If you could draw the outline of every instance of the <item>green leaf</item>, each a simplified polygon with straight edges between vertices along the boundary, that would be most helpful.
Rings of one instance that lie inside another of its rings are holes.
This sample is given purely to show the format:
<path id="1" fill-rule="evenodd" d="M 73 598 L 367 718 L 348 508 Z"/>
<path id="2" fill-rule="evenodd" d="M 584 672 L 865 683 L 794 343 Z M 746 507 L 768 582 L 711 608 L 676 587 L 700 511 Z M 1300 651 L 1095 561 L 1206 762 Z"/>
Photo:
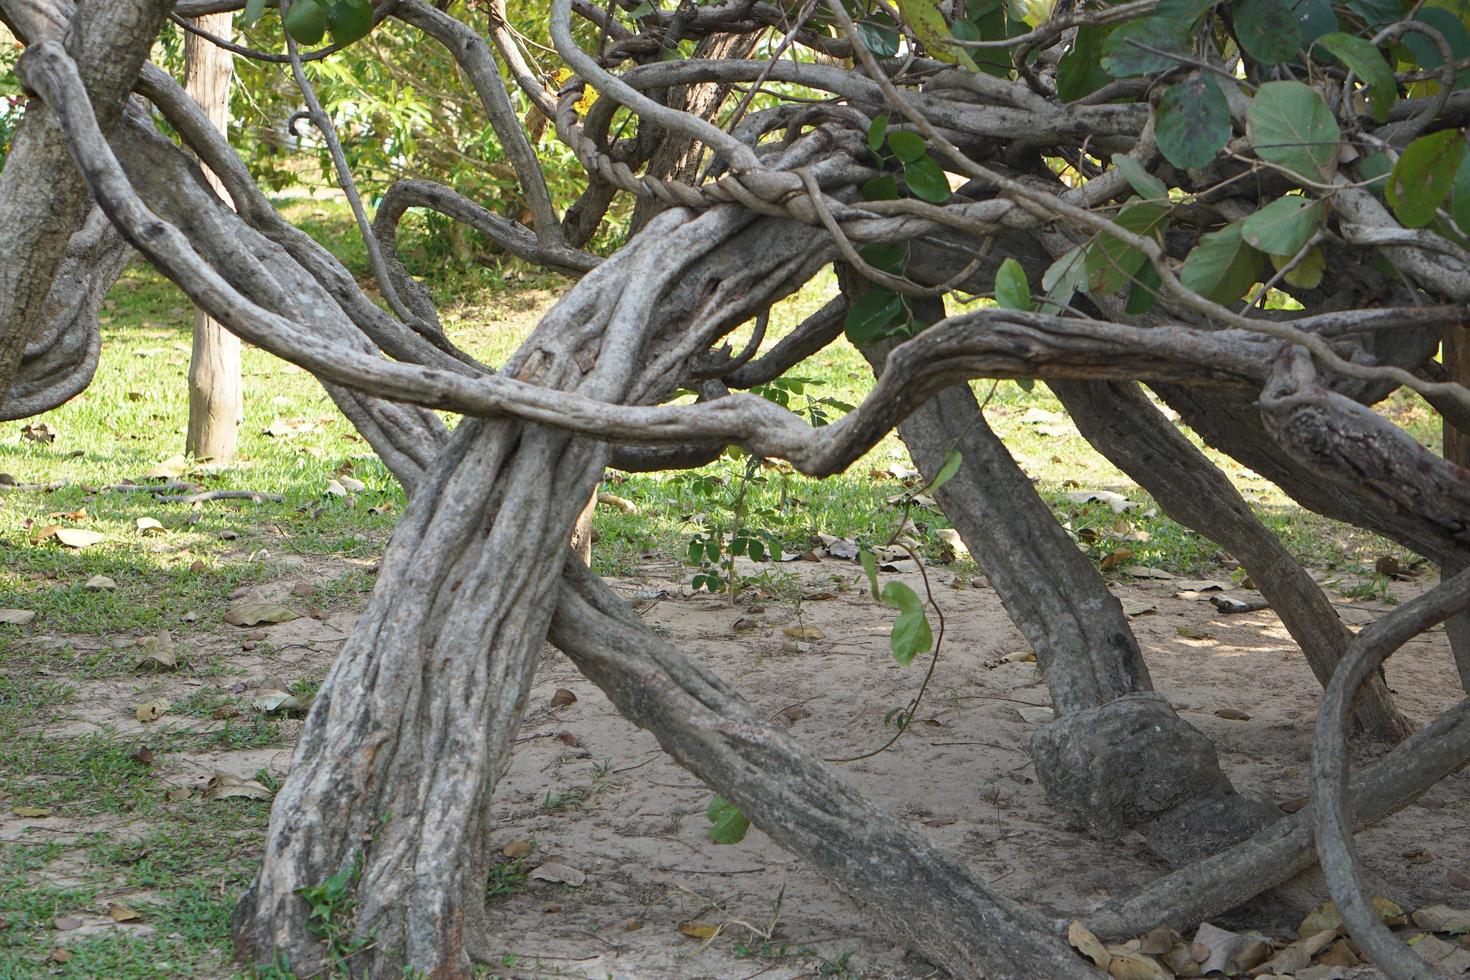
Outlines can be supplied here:
<path id="1" fill-rule="evenodd" d="M 1301 45 L 1305 48 L 1323 36 L 1339 31 L 1340 24 L 1329 0 L 1289 0 L 1298 25 Z"/>
<path id="2" fill-rule="evenodd" d="M 905 163 L 911 163 L 924 157 L 926 150 L 926 145 L 923 137 L 910 131 L 902 130 L 894 130 L 887 133 L 887 141 L 888 145 L 898 159 Z"/>
<path id="3" fill-rule="evenodd" d="M 901 298 L 893 291 L 875 285 L 850 305 L 845 318 L 845 331 L 849 341 L 858 346 L 865 346 L 887 335 L 887 328 L 903 311 Z"/>
<path id="4" fill-rule="evenodd" d="M 1192 23 L 1213 6 L 1218 0 L 1160 0 L 1154 11 L 1154 16 L 1173 19 L 1187 23 Z"/>
<path id="5" fill-rule="evenodd" d="M 1470 34 L 1461 20 L 1452 11 L 1432 6 L 1423 6 L 1413 19 L 1424 23 L 1440 32 L 1450 47 L 1453 59 L 1457 61 L 1470 57 Z M 1403 35 L 1403 42 L 1421 68 L 1430 69 L 1440 67 L 1443 63 L 1443 58 L 1437 45 L 1426 36 L 1417 32 L 1410 32 Z M 1459 72 L 1455 88 L 1459 89 L 1470 85 L 1470 73 Z"/>
<path id="6" fill-rule="evenodd" d="M 374 27 L 372 0 L 336 0 L 329 12 L 327 24 L 335 44 L 347 45 L 368 35 Z"/>
<path id="7" fill-rule="evenodd" d="M 1101 67 L 1103 44 L 1113 28 L 1090 25 L 1079 27 L 1071 48 L 1058 62 L 1056 76 L 1057 93 L 1064 102 L 1073 102 L 1101 88 L 1111 80 L 1111 76 Z"/>
<path id="8" fill-rule="evenodd" d="M 932 648 L 932 633 L 923 609 L 923 603 L 913 589 L 899 582 L 889 582 L 883 587 L 881 595 L 885 604 L 901 611 L 895 621 L 890 636 L 890 647 L 896 661 L 902 665 L 909 666 L 917 655 L 927 652 Z"/>
<path id="9" fill-rule="evenodd" d="M 963 460 L 962 454 L 956 449 L 950 449 L 946 455 L 945 460 L 938 473 L 928 487 L 929 492 L 933 493 L 949 481 L 957 472 Z"/>
<path id="10" fill-rule="evenodd" d="M 1242 237 L 1247 244 L 1261 251 L 1276 255 L 1294 256 L 1311 238 L 1322 225 L 1325 214 L 1325 203 L 1298 196 L 1283 196 L 1244 220 L 1242 227 Z"/>
<path id="11" fill-rule="evenodd" d="M 1280 64 L 1293 58 L 1301 44 L 1300 30 L 1295 15 L 1285 0 L 1239 0 L 1232 8 L 1235 33 L 1244 52 L 1259 63 L 1266 65 Z"/>
<path id="12" fill-rule="evenodd" d="M 1367 101 L 1371 115 L 1379 124 L 1387 121 L 1390 108 L 1397 97 L 1397 87 L 1392 69 L 1377 48 L 1367 40 L 1341 32 L 1325 34 L 1315 42 L 1353 72 L 1367 88 Z"/>
<path id="13" fill-rule="evenodd" d="M 1166 184 L 1156 176 L 1150 173 L 1135 159 L 1127 154 L 1115 153 L 1111 158 L 1114 166 L 1122 173 L 1136 193 L 1146 201 L 1168 201 L 1168 189 Z"/>
<path id="14" fill-rule="evenodd" d="M 1284 279 L 1290 285 L 1304 289 L 1315 289 L 1320 285 L 1325 271 L 1325 254 L 1320 246 L 1314 246 L 1303 257 L 1301 261 L 1285 274 Z M 1286 266 L 1295 256 L 1291 255 L 1269 255 L 1272 264 L 1278 271 Z"/>
<path id="15" fill-rule="evenodd" d="M 707 808 L 707 818 L 711 825 L 707 832 L 708 838 L 712 843 L 720 845 L 731 845 L 739 843 L 745 837 L 750 825 L 749 820 L 737 806 L 721 796 L 715 796 Z"/>
<path id="16" fill-rule="evenodd" d="M 250 27 L 262 16 L 266 8 L 267 0 L 247 0 L 241 18 L 241 27 Z"/>
<path id="17" fill-rule="evenodd" d="M 894 243 L 879 243 L 865 246 L 859 250 L 860 256 L 871 265 L 880 270 L 897 276 L 904 271 L 907 255 L 906 243 L 896 242 Z"/>
<path id="18" fill-rule="evenodd" d="M 861 189 L 862 196 L 866 200 L 892 200 L 898 198 L 898 189 L 897 178 L 891 174 L 885 174 L 865 182 Z"/>
<path id="19" fill-rule="evenodd" d="M 322 40 L 325 34 L 327 19 L 327 11 L 320 0 L 295 0 L 290 5 L 283 21 L 286 30 L 297 42 L 307 45 L 315 45 Z"/>
<path id="20" fill-rule="evenodd" d="M 1111 234 L 1103 233 L 1087 249 L 1087 293 L 1094 295 L 1105 295 L 1116 291 L 1132 281 L 1136 273 L 1148 260 L 1144 252 Z M 1157 238 L 1168 224 L 1170 211 L 1168 206 L 1154 203 L 1138 202 L 1124 207 L 1114 221 L 1123 228 L 1141 236 Z"/>
<path id="21" fill-rule="evenodd" d="M 1047 297 L 1059 306 L 1065 306 L 1072 298 L 1074 293 L 1083 287 L 1087 278 L 1086 248 L 1078 245 L 1053 262 L 1043 275 L 1042 285 Z"/>
<path id="22" fill-rule="evenodd" d="M 1314 89 L 1298 81 L 1276 81 L 1263 84 L 1252 101 L 1247 114 L 1249 137 L 1256 154 L 1262 159 L 1279 165 L 1308 180 L 1320 181 L 1327 175 L 1337 156 L 1341 135 L 1337 122 L 1321 97 Z"/>
<path id="23" fill-rule="evenodd" d="M 1465 152 L 1464 138 L 1457 130 L 1447 129 L 1415 139 L 1403 152 L 1394 167 L 1386 188 L 1386 200 L 1401 223 L 1408 228 L 1422 227 L 1432 220 L 1438 207 L 1451 192 Z"/>
<path id="24" fill-rule="evenodd" d="M 1200 243 L 1188 256 L 1180 273 L 1180 279 L 1183 285 L 1200 295 L 1217 303 L 1227 305 L 1239 299 L 1257 279 L 1262 266 L 1262 255 L 1244 242 L 1242 235 L 1242 222 L 1236 222 L 1219 231 L 1202 236 Z"/>
<path id="25" fill-rule="evenodd" d="M 1179 66 L 1189 59 L 1188 31 L 1190 25 L 1182 21 L 1156 16 L 1152 16 L 1125 23 L 1111 32 L 1103 44 L 1102 68 L 1115 78 L 1122 78 L 1156 74 Z"/>
<path id="26" fill-rule="evenodd" d="M 903 169 L 905 182 L 910 192 L 916 197 L 930 203 L 942 203 L 949 198 L 951 191 L 944 172 L 932 158 L 924 156 L 912 162 L 905 163 Z"/>
<path id="27" fill-rule="evenodd" d="M 877 575 L 876 559 L 873 553 L 866 548 L 860 551 L 859 557 L 861 565 L 868 579 L 873 599 L 878 601 L 880 597 Z"/>
<path id="28" fill-rule="evenodd" d="M 962 64 L 974 71 L 978 69 L 966 50 L 953 44 L 950 30 L 935 0 L 898 0 L 897 4 L 903 20 L 912 30 L 930 54 L 938 60 L 953 64 Z"/>
<path id="29" fill-rule="evenodd" d="M 876 153 L 880 151 L 884 144 L 890 117 L 887 113 L 882 113 L 872 119 L 867 132 L 867 142 L 870 149 Z"/>
<path id="30" fill-rule="evenodd" d="M 879 14 L 858 24 L 858 30 L 864 44 L 876 57 L 887 58 L 895 56 L 899 52 L 901 35 L 891 18 Z"/>
<path id="31" fill-rule="evenodd" d="M 1363 18 L 1367 25 L 1372 28 L 1380 28 L 1401 18 L 1406 10 L 1401 0 L 1347 0 L 1345 6 Z"/>
<path id="32" fill-rule="evenodd" d="M 1141 267 L 1130 288 L 1125 310 L 1129 315 L 1140 315 L 1148 311 L 1155 304 L 1161 284 L 1160 272 L 1150 263 Z"/>
<path id="33" fill-rule="evenodd" d="M 1451 213 L 1454 221 L 1463 233 L 1470 234 L 1470 154 L 1467 154 L 1461 161 L 1457 169 L 1452 191 L 1451 204 Z"/>
<path id="34" fill-rule="evenodd" d="M 1008 257 L 1001 264 L 996 273 L 994 294 L 997 303 L 1001 308 L 1028 311 L 1032 309 L 1031 293 L 1024 269 L 1016 259 Z"/>
<path id="35" fill-rule="evenodd" d="M 1196 73 L 1171 85 L 1162 95 L 1156 108 L 1155 129 L 1160 153 L 1174 166 L 1185 170 L 1205 167 L 1231 137 L 1232 127 L 1228 105 L 1224 94 L 1215 81 L 1202 73 Z"/>

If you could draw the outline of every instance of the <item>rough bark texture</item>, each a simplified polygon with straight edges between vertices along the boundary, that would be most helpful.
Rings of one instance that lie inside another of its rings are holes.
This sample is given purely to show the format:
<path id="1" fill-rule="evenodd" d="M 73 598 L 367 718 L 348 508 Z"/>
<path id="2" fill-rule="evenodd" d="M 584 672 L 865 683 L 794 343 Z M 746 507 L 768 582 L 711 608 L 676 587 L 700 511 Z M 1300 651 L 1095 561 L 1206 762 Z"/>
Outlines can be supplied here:
<path id="1" fill-rule="evenodd" d="M 238 441 L 238 427 L 244 416 L 240 341 L 221 324 L 200 310 L 195 311 L 191 357 L 188 374 L 189 414 L 185 451 L 192 456 L 225 463 L 234 459 Z M 190 33 L 185 38 L 187 92 L 221 132 L 227 132 L 230 115 L 230 89 L 233 72 L 232 53 Z M 233 14 L 221 13 L 196 19 L 197 26 L 217 36 L 229 36 Z M 223 196 L 224 188 L 216 176 L 209 174 L 210 185 Z"/>
<path id="2" fill-rule="evenodd" d="M 1442 361 L 1447 378 L 1463 384 L 1470 384 L 1470 327 L 1459 325 L 1446 331 L 1443 338 Z M 1470 693 L 1470 615 L 1462 613 L 1450 617 L 1445 624 L 1463 689 Z M 1470 468 L 1470 426 L 1462 428 L 1452 424 L 1447 417 L 1443 422 L 1443 450 L 1446 460 L 1461 467 Z M 1444 578 L 1450 578 L 1470 567 L 1470 557 L 1460 553 L 1446 555 L 1441 561 L 1441 573 Z"/>
<path id="3" fill-rule="evenodd" d="M 1189 442 L 1149 401 L 1135 384 L 1056 381 L 1050 385 L 1086 439 L 1154 498 L 1169 516 L 1224 547 L 1236 557 L 1297 642 L 1317 678 L 1326 686 L 1350 636 L 1321 590 L 1272 533 L 1261 524 L 1229 479 Z M 1355 713 L 1363 730 L 1391 741 L 1408 735 L 1407 722 L 1395 711 L 1383 677 L 1375 677 L 1362 693 Z"/>

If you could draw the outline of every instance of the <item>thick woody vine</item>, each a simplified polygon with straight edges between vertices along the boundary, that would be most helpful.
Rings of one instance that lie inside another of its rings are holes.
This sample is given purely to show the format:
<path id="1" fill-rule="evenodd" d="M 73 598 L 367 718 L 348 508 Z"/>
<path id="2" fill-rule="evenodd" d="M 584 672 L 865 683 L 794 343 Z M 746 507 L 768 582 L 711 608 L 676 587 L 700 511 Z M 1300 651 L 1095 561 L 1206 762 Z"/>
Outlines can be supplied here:
<path id="1" fill-rule="evenodd" d="M 1066 924 L 1005 897 L 849 789 L 840 774 L 758 718 L 726 684 L 651 632 L 565 546 L 604 468 L 691 468 L 733 446 L 819 476 L 840 471 L 894 429 L 1037 655 L 1058 713 L 1031 745 L 1041 783 L 1103 837 L 1133 829 L 1178 870 L 1137 895 L 1077 917 L 1105 938 L 1198 921 L 1278 885 L 1319 858 L 1350 931 L 1389 976 L 1424 977 L 1428 968 L 1372 915 L 1350 837 L 1470 760 L 1470 701 L 1415 731 L 1395 709 L 1377 666 L 1417 632 L 1464 615 L 1470 593 L 1461 574 L 1353 636 L 1300 566 L 1138 388 L 1146 383 L 1204 437 L 1318 511 L 1381 532 L 1450 569 L 1470 562 L 1470 473 L 1422 447 L 1369 407 L 1402 386 L 1420 393 L 1450 426 L 1470 432 L 1470 393 L 1434 359 L 1470 303 L 1468 22 L 1454 4 L 1371 0 L 1140 0 L 1114 5 L 958 0 L 549 4 L 558 71 L 511 29 L 499 0 L 457 5 L 411 0 L 117 0 L 0 0 L 0 16 L 29 47 L 16 70 L 33 102 L 0 177 L 0 287 L 0 417 L 39 413 L 83 389 L 96 368 L 98 305 L 133 247 L 233 333 L 313 372 L 411 494 L 368 609 L 317 698 L 273 813 L 262 868 L 233 921 L 242 960 L 369 975 L 468 975 L 494 927 L 483 909 L 491 799 L 544 641 L 554 643 L 713 791 L 711 837 L 732 843 L 753 823 L 812 864 L 899 938 L 958 976 L 1087 976 L 1094 968 L 1065 942 Z M 1259 562 L 1251 571 L 1323 683 L 1310 807 L 1291 816 L 1230 784 L 1210 743 L 1157 694 L 1121 609 L 995 436 L 965 382 L 974 378 L 1048 380 L 1090 440 L 1180 521 Z M 312 91 L 311 66 L 387 24 L 440 44 L 462 69 L 522 186 L 529 228 L 430 180 L 395 185 L 369 223 L 330 117 Z M 292 73 L 359 220 L 385 311 L 325 249 L 282 219 L 196 105 L 145 56 L 166 19 L 233 10 L 243 27 L 281 17 L 286 50 L 230 46 Z M 396 224 L 410 208 L 427 208 L 481 231 L 513 254 L 581 277 L 508 364 L 488 367 L 462 352 L 396 254 Z M 844 333 L 874 367 L 863 402 L 822 426 L 780 404 L 781 380 Z M 841 294 L 780 342 L 730 352 L 725 338 L 836 262 Z M 578 200 L 553 201 L 522 120 L 534 106 L 588 172 Z M 938 650 L 920 596 L 887 586 L 896 657 Z M 637 198 L 635 235 L 609 256 L 585 250 L 619 194 Z M 1343 749 L 1351 737 L 1396 742 L 1376 764 L 1351 772 Z M 324 940 L 311 915 L 328 887 L 353 918 Z M 200 162 L 226 187 L 228 207 L 197 176 Z M 1457 667 L 1470 684 L 1470 645 L 1455 640 Z M 161 134 L 153 109 L 191 152 Z M 1145 793 L 1138 771 L 1172 792 Z M 451 434 L 436 412 L 466 416 Z"/>

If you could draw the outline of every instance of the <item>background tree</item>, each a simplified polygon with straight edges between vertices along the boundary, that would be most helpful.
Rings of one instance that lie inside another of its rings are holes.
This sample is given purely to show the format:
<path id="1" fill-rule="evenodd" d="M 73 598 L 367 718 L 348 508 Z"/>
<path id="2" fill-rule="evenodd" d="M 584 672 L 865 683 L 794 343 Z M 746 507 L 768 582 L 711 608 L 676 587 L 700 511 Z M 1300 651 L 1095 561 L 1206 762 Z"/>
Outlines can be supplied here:
<path id="1" fill-rule="evenodd" d="M 815 865 L 903 940 L 959 976 L 1087 976 L 1056 918 L 1007 899 L 882 812 L 645 625 L 568 551 L 569 533 L 604 469 L 687 466 L 733 443 L 818 476 L 840 471 L 894 427 L 1036 653 L 1058 714 L 1032 741 L 1037 774 L 1050 793 L 1105 837 L 1134 829 L 1179 872 L 1084 919 L 1109 938 L 1194 920 L 1258 895 L 1310 864 L 1313 845 L 1354 938 L 1392 976 L 1424 976 L 1428 968 L 1377 920 L 1363 888 L 1349 835 L 1470 760 L 1470 701 L 1408 736 L 1377 669 L 1404 641 L 1470 606 L 1470 578 L 1460 574 L 1350 636 L 1302 570 L 1137 386 L 1145 381 L 1202 436 L 1319 511 L 1379 531 L 1452 569 L 1470 546 L 1470 473 L 1424 448 L 1368 406 L 1406 386 L 1450 420 L 1468 417 L 1470 390 L 1432 378 L 1443 334 L 1460 328 L 1470 294 L 1470 194 L 1458 69 L 1470 46 L 1460 9 L 1374 0 L 1289 6 L 1285 0 L 1148 0 L 1106 7 L 944 9 L 926 0 L 879 4 L 550 5 L 550 41 L 572 75 L 553 92 L 498 3 L 446 10 L 419 0 L 281 3 L 289 68 L 337 178 L 356 206 L 350 161 L 309 73 L 390 16 L 452 54 L 518 180 L 523 222 L 431 181 L 395 182 L 361 224 L 382 307 L 322 248 L 279 216 L 216 128 L 166 73 L 141 63 L 169 3 L 149 0 L 72 9 L 64 0 L 0 0 L 0 13 L 29 47 L 16 70 L 35 98 L 0 177 L 0 212 L 24 217 L 0 247 L 29 246 L 19 301 L 0 306 L 0 353 L 11 350 L 18 392 L 74 390 L 86 366 L 31 354 L 95 337 L 95 309 L 44 325 L 64 258 L 115 229 L 231 331 L 312 371 L 412 495 L 367 609 L 316 700 L 273 813 L 264 864 L 234 918 L 240 955 L 309 972 L 332 964 L 366 975 L 467 974 L 490 926 L 483 906 L 491 796 L 547 637 L 719 796 L 709 812 L 727 840 L 748 820 Z M 1157 694 L 1121 609 L 989 427 L 964 381 L 978 377 L 1047 379 L 1090 439 L 1183 522 L 1238 550 L 1327 687 L 1316 733 L 1312 806 L 1290 817 L 1230 784 L 1209 741 Z M 494 371 L 458 349 L 439 324 L 430 289 L 403 273 L 395 227 L 408 208 L 434 209 L 525 259 L 582 276 L 512 359 Z M 746 390 L 777 378 L 844 333 L 874 364 L 874 388 L 852 413 L 821 428 Z M 734 352 L 725 343 L 833 261 L 841 295 L 777 344 Z M 587 169 L 586 187 L 562 210 L 506 79 Z M 888 583 L 898 657 L 934 650 L 921 599 Z M 604 259 L 584 248 L 623 196 L 641 197 L 641 230 Z M 1353 711 L 1362 732 L 1400 743 L 1348 785 L 1345 747 Z M 126 91 L 132 83 L 228 190 L 231 210 Z M 175 17 L 236 8 L 259 20 L 267 4 L 185 0 Z M 324 934 L 318 912 L 329 893 L 352 917 Z M 90 289 L 117 272 L 91 262 L 78 281 Z M 111 224 L 90 228 L 87 192 Z M 435 411 L 465 415 L 451 433 Z"/>

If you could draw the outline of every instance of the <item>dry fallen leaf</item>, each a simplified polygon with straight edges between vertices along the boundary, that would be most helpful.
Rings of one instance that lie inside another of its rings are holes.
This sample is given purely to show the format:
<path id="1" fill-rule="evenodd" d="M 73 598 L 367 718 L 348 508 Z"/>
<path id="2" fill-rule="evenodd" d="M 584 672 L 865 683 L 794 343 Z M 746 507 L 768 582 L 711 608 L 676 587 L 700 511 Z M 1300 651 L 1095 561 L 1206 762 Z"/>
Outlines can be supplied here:
<path id="1" fill-rule="evenodd" d="M 1178 626 L 1175 633 L 1182 638 L 1197 640 L 1209 640 L 1214 638 L 1209 633 L 1189 626 Z"/>
<path id="2" fill-rule="evenodd" d="M 56 964 L 65 964 L 73 959 L 74 953 L 69 950 L 62 948 L 57 948 L 50 951 L 47 957 L 47 961 Z"/>
<path id="3" fill-rule="evenodd" d="M 141 672 L 151 672 L 156 673 L 177 670 L 178 662 L 171 636 L 167 630 L 146 638 L 140 644 L 140 655 L 134 669 Z"/>
<path id="4" fill-rule="evenodd" d="M 528 875 L 530 879 L 564 884 L 574 887 L 579 887 L 585 883 L 586 879 L 585 873 L 577 869 L 558 862 L 546 862 L 539 866 Z"/>
<path id="5" fill-rule="evenodd" d="M 324 494 L 336 497 L 343 498 L 347 496 L 348 492 L 342 483 L 335 479 L 328 481 L 324 489 Z"/>
<path id="6" fill-rule="evenodd" d="M 350 493 L 356 493 L 364 491 L 367 487 L 364 483 L 350 476 L 344 475 L 338 476 L 338 481 L 343 488 Z"/>
<path id="7" fill-rule="evenodd" d="M 1000 658 L 1000 663 L 1013 663 L 1036 662 L 1036 656 L 1034 651 L 1025 650 L 1010 653 Z"/>
<path id="8" fill-rule="evenodd" d="M 156 720 L 164 714 L 170 706 L 168 701 L 159 699 L 141 704 L 136 708 L 135 715 L 139 723 L 148 723 Z"/>
<path id="9" fill-rule="evenodd" d="M 1456 909 L 1443 904 L 1436 904 L 1417 909 L 1412 916 L 1412 920 L 1416 926 L 1431 932 L 1449 933 L 1456 935 L 1470 933 L 1470 910 Z"/>
<path id="10" fill-rule="evenodd" d="M 89 578 L 84 584 L 84 588 L 91 591 L 108 591 L 116 589 L 117 585 L 114 579 L 102 574 L 97 574 Z"/>
<path id="11" fill-rule="evenodd" d="M 146 480 L 157 479 L 164 479 L 169 480 L 176 479 L 184 473 L 187 468 L 187 459 L 182 455 L 175 455 L 144 472 L 142 478 Z"/>
<path id="12" fill-rule="evenodd" d="M 563 707 L 575 703 L 578 699 L 574 693 L 564 688 L 558 688 L 554 693 L 550 701 L 550 708 L 556 708 Z"/>
<path id="13" fill-rule="evenodd" d="M 610 493 L 600 493 L 597 498 L 598 504 L 615 508 L 627 514 L 634 515 L 639 514 L 640 510 L 636 503 L 626 498 Z"/>
<path id="14" fill-rule="evenodd" d="M 527 840 L 518 840 L 507 843 L 501 850 L 502 855 L 508 858 L 513 859 L 523 858 L 531 853 L 533 846 L 531 842 Z"/>
<path id="15" fill-rule="evenodd" d="M 104 540 L 104 535 L 94 531 L 78 528 L 68 528 L 62 527 L 55 530 L 54 536 L 59 543 L 69 548 L 80 549 L 96 544 Z"/>
<path id="16" fill-rule="evenodd" d="M 112 920 L 119 923 L 131 922 L 141 919 L 141 914 L 128 906 L 118 903 L 111 903 L 108 908 L 108 913 Z"/>
<path id="17" fill-rule="evenodd" d="M 1111 955 L 1099 939 L 1079 921 L 1074 920 L 1068 926 L 1067 939 L 1072 947 L 1092 961 L 1099 969 L 1107 970 L 1111 961 Z"/>
<path id="18" fill-rule="evenodd" d="M 162 533 L 166 530 L 160 521 L 155 518 L 144 516 L 136 519 L 135 524 L 138 532 L 144 534 L 155 534 Z"/>
<path id="19" fill-rule="evenodd" d="M 1250 720 L 1251 716 L 1247 713 L 1233 708 L 1225 707 L 1218 709 L 1214 712 L 1216 716 L 1229 720 L 1246 721 Z"/>
<path id="20" fill-rule="evenodd" d="M 60 916 L 53 919 L 53 926 L 58 931 L 71 931 L 81 927 L 83 921 L 77 917 L 69 916 Z"/>
<path id="21" fill-rule="evenodd" d="M 1456 870 L 1452 870 L 1447 873 L 1447 880 L 1452 884 L 1461 889 L 1470 890 L 1470 876 L 1462 872 Z"/>
<path id="22" fill-rule="evenodd" d="M 1121 600 L 1124 612 L 1127 616 L 1132 617 L 1149 614 L 1157 611 L 1156 605 L 1148 602 L 1129 598 L 1125 598 Z"/>
<path id="23" fill-rule="evenodd" d="M 19 806 L 21 807 L 14 807 L 11 812 L 15 816 L 23 818 L 44 818 L 52 815 L 54 809 L 47 807 Z"/>
<path id="24" fill-rule="evenodd" d="M 678 931 L 685 936 L 696 939 L 707 940 L 716 937 L 724 927 L 704 923 L 686 922 L 678 925 Z"/>
<path id="25" fill-rule="evenodd" d="M 782 629 L 782 633 L 787 636 L 796 639 L 809 641 L 822 639 L 824 635 L 821 630 L 815 627 L 797 626 L 795 627 L 786 627 Z"/>
<path id="26" fill-rule="evenodd" d="M 279 624 L 300 618 L 300 614 L 284 605 L 251 598 L 236 604 L 227 611 L 224 618 L 227 623 L 239 627 L 246 627 L 264 624 Z"/>
<path id="27" fill-rule="evenodd" d="M 1111 957 L 1108 969 L 1109 975 L 1117 980 L 1172 980 L 1172 974 L 1151 957 L 1120 946 L 1107 947 Z"/>
<path id="28" fill-rule="evenodd" d="M 261 783 L 251 780 L 243 780 L 236 776 L 220 771 L 216 771 L 210 781 L 207 794 L 210 799 L 245 799 L 263 801 L 271 799 L 272 795 L 271 791 Z"/>
<path id="29" fill-rule="evenodd" d="M 1132 577 L 1149 579 L 1170 580 L 1174 578 L 1172 574 L 1159 568 L 1137 565 L 1132 565 L 1121 569 L 1124 573 Z"/>
<path id="30" fill-rule="evenodd" d="M 36 619 L 37 613 L 31 610 L 11 609 L 0 609 L 0 624 L 20 626 L 27 625 Z"/>

